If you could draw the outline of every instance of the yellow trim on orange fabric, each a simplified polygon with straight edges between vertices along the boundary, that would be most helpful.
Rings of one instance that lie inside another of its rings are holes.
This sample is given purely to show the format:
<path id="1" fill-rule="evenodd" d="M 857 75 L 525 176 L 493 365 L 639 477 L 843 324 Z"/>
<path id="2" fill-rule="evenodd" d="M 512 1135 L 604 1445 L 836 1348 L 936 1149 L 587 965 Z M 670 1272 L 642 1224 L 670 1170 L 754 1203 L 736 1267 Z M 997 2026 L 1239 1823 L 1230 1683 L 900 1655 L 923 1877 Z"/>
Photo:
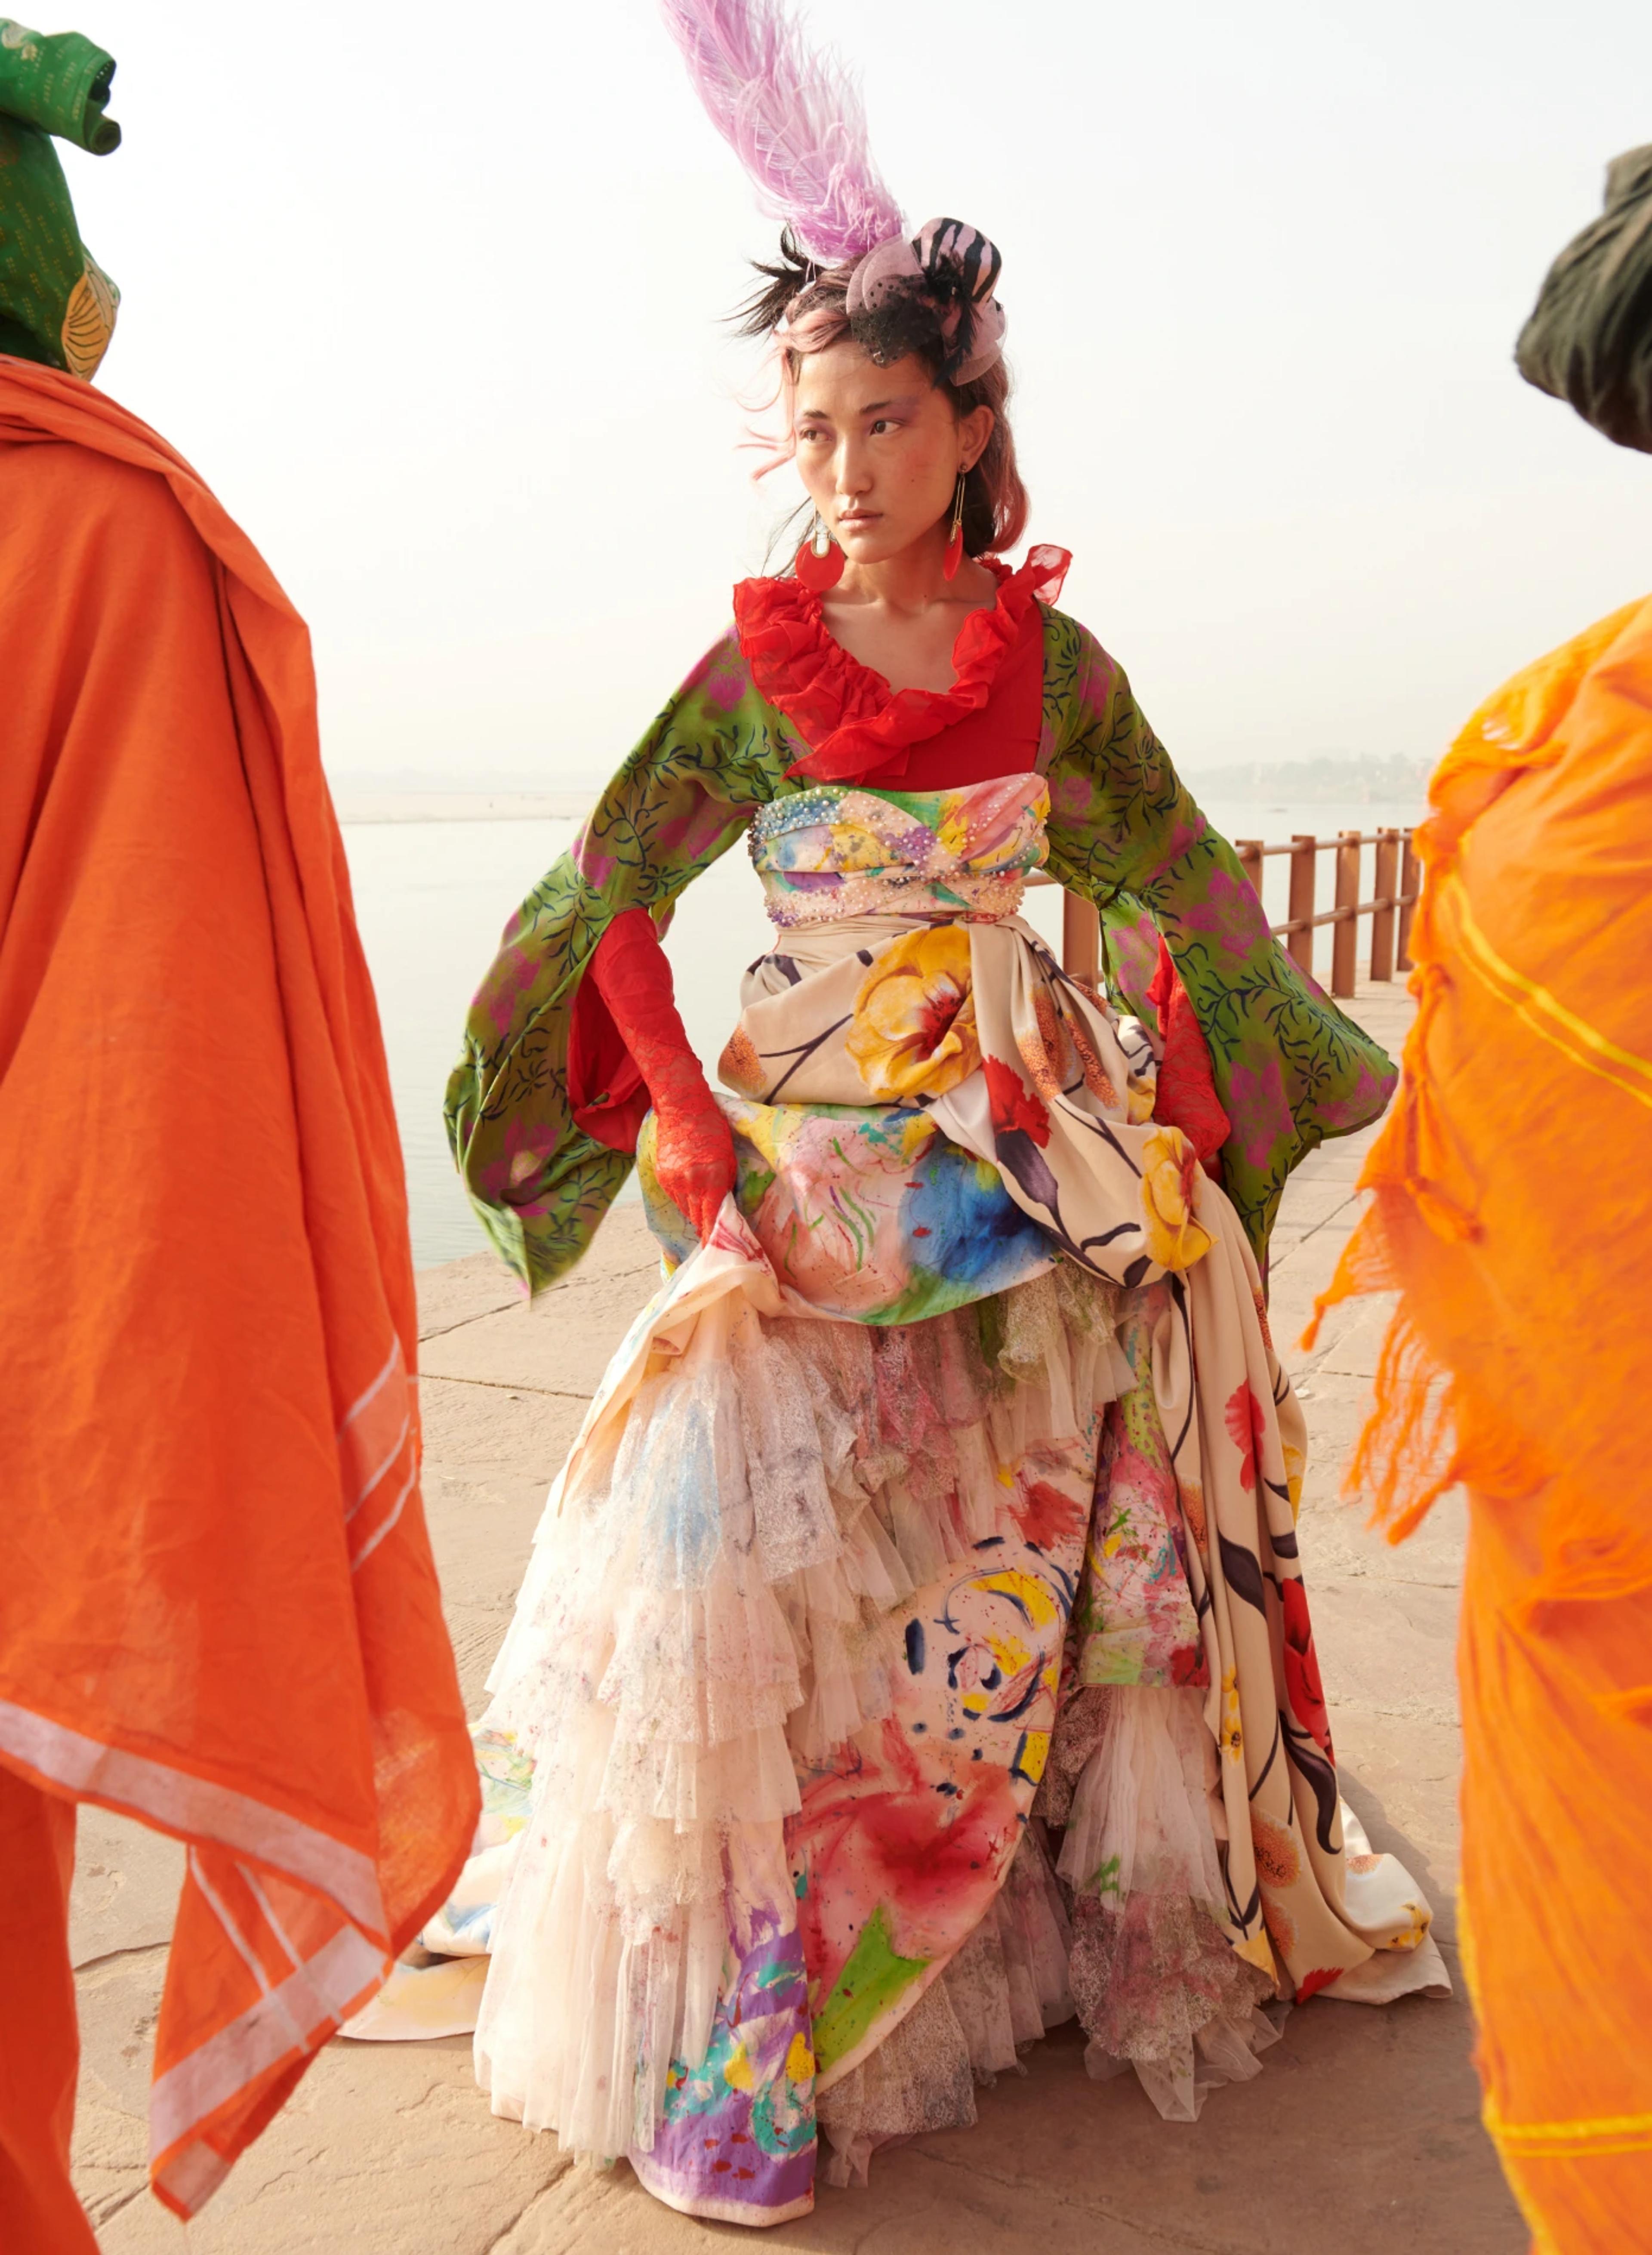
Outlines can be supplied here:
<path id="1" fill-rule="evenodd" d="M 1502 2154 L 1522 2160 L 1586 2159 L 1652 2150 L 1652 2112 L 1567 2121 L 1510 2124 L 1504 2121 L 1488 2095 L 1482 2108 L 1486 2128 Z"/>
<path id="2" fill-rule="evenodd" d="M 1486 938 L 1473 916 L 1461 880 L 1452 875 L 1444 887 L 1459 921 L 1466 963 L 1499 998 L 1509 1002 L 1536 1035 L 1561 1050 L 1575 1064 L 1616 1085 L 1633 1099 L 1652 1110 L 1652 1062 L 1620 1047 L 1566 1007 L 1551 992 L 1506 963 Z"/>
<path id="3" fill-rule="evenodd" d="M 1478 1956 L 1469 1913 L 1466 1893 L 1459 1879 L 1456 1893 L 1457 1938 L 1459 1960 L 1472 2006 L 1478 2019 L 1480 2012 Z"/>

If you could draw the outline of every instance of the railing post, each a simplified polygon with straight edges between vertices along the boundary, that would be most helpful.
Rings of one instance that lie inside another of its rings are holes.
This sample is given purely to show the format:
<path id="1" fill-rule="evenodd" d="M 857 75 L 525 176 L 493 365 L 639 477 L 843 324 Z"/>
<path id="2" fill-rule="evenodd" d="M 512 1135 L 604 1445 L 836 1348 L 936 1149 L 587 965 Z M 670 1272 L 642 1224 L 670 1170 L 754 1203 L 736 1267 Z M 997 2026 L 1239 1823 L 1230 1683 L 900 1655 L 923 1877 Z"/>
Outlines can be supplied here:
<path id="1" fill-rule="evenodd" d="M 1063 896 L 1063 966 L 1067 973 L 1096 992 L 1100 987 L 1100 917 L 1094 905 L 1068 889 Z"/>
<path id="2" fill-rule="evenodd" d="M 1332 926 L 1332 994 L 1338 998 L 1352 997 L 1357 989 L 1357 947 L 1362 835 L 1359 831 L 1341 831 L 1336 852 L 1335 906 L 1339 918 Z"/>
<path id="3" fill-rule="evenodd" d="M 1398 919 L 1398 968 L 1409 973 L 1412 966 L 1409 947 L 1410 936 L 1416 903 L 1405 896 L 1416 895 L 1420 889 L 1422 878 L 1420 861 L 1414 843 L 1414 832 L 1408 829 L 1403 834 L 1403 847 L 1399 888 L 1402 902 Z"/>
<path id="4" fill-rule="evenodd" d="M 1311 923 L 1315 911 L 1317 839 L 1309 833 L 1293 833 L 1290 870 L 1289 922 L 1301 928 L 1290 931 L 1287 945 L 1291 959 L 1311 977 L 1313 969 L 1314 936 Z"/>
<path id="5" fill-rule="evenodd" d="M 1371 945 L 1370 978 L 1374 981 L 1391 981 L 1395 967 L 1395 943 L 1399 876 L 1401 833 L 1396 829 L 1386 828 L 1379 832 L 1375 852 L 1373 926 Z"/>
<path id="6" fill-rule="evenodd" d="M 1234 850 L 1248 879 L 1260 901 L 1263 898 L 1264 875 L 1263 868 L 1263 839 L 1240 839 L 1235 841 Z"/>

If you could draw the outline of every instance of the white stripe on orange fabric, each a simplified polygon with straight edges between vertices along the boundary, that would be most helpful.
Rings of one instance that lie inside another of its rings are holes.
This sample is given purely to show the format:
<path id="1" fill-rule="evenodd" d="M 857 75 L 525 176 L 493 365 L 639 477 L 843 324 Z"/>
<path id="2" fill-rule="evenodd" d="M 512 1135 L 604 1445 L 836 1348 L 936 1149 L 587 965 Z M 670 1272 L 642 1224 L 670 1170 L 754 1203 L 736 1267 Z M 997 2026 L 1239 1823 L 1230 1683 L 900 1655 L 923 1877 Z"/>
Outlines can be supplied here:
<path id="1" fill-rule="evenodd" d="M 412 1426 L 414 1397 L 400 1343 L 394 1341 L 386 1364 L 340 1423 L 337 1435 L 348 1517 L 353 1517 L 369 1493 L 391 1467 Z"/>
<path id="2" fill-rule="evenodd" d="M 347 1525 L 352 1521 L 373 1490 L 383 1479 L 401 1456 L 411 1429 L 411 1412 L 410 1408 L 386 1455 L 374 1472 L 366 1479 L 346 1512 L 345 1520 Z"/>
<path id="3" fill-rule="evenodd" d="M 0 1700 L 0 1750 L 74 1796 L 94 1799 L 184 1837 L 218 1843 L 239 1856 L 248 1856 L 319 1890 L 368 1933 L 384 1935 L 387 1922 L 374 1859 L 251 1795 L 203 1780 L 159 1761 L 102 1743 L 13 1703 Z"/>
<path id="4" fill-rule="evenodd" d="M 274 2002 L 277 1994 L 256 1950 L 207 1878 L 199 1853 L 192 1847 L 187 1857 L 191 1877 L 235 1949 L 249 1968 L 263 1997 Z M 289 2034 L 289 2048 L 300 2052 L 307 2048 L 307 2028 L 299 2025 L 289 2005 L 281 2011 Z M 283 1992 L 290 1985 L 283 1983 Z"/>
<path id="5" fill-rule="evenodd" d="M 357 1570 L 395 1527 L 418 1480 L 418 1469 L 415 1465 L 385 1518 L 351 1560 L 351 1572 Z"/>
<path id="6" fill-rule="evenodd" d="M 259 1906 L 260 1912 L 295 1972 L 301 1977 L 308 2002 L 309 2018 L 301 2027 L 313 2027 L 329 2016 L 327 2001 L 318 1994 L 306 1973 L 301 1954 L 278 1918 L 254 1870 L 239 1863 L 235 1867 Z M 299 2027 L 294 2027 L 295 2041 L 301 2048 L 305 2040 Z"/>
<path id="7" fill-rule="evenodd" d="M 399 1338 L 392 1340 L 389 1356 L 380 1372 L 341 1420 L 336 1437 L 341 1445 L 348 1429 L 373 1401 L 390 1379 L 402 1359 L 402 1350 Z"/>
<path id="8" fill-rule="evenodd" d="M 192 1847 L 187 1858 L 190 1875 L 235 1949 L 252 1975 L 260 1992 L 265 1998 L 271 1994 L 271 1984 L 256 1954 L 206 1876 L 197 1851 Z M 293 2032 L 295 2042 L 303 2041 L 295 2026 Z"/>
<path id="9" fill-rule="evenodd" d="M 255 1871 L 244 1864 L 237 1863 L 236 1870 L 257 1903 L 262 1915 L 292 1964 L 296 1970 L 303 1962 L 298 1950 L 278 1919 Z"/>
<path id="10" fill-rule="evenodd" d="M 156 2172 L 156 2178 L 188 2216 L 198 2214 L 228 2174 L 233 2165 L 202 2142 L 184 2147 L 162 2170 Z"/>
<path id="11" fill-rule="evenodd" d="M 307 1994 L 322 1999 L 327 2014 L 336 2022 L 371 1984 L 389 1972 L 389 1958 L 352 1927 L 343 1927 L 299 1970 L 157 2078 L 151 2090 L 151 2158 L 157 2161 L 226 2104 L 295 2051 L 291 2034 L 293 2003 Z M 189 2178 L 189 2151 L 171 2160 L 164 2174 L 168 2188 L 187 2207 L 191 2200 L 179 2187 Z M 298 2048 L 319 2049 L 319 2029 Z"/>

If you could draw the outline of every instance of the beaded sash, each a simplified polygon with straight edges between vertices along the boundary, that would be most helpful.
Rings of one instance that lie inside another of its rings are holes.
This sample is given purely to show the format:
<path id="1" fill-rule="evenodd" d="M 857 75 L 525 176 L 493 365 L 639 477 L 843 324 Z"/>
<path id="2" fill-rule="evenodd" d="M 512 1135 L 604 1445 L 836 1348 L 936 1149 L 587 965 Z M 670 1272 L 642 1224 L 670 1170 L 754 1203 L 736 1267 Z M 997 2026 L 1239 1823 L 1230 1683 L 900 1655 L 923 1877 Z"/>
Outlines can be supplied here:
<path id="1" fill-rule="evenodd" d="M 902 793 L 842 784 L 820 784 L 763 807 L 751 825 L 748 841 L 771 921 L 780 928 L 869 915 L 998 919 L 1016 914 L 1029 873 L 1043 866 L 1046 857 L 1047 788 L 1040 776 L 1024 773 L 946 791 Z"/>

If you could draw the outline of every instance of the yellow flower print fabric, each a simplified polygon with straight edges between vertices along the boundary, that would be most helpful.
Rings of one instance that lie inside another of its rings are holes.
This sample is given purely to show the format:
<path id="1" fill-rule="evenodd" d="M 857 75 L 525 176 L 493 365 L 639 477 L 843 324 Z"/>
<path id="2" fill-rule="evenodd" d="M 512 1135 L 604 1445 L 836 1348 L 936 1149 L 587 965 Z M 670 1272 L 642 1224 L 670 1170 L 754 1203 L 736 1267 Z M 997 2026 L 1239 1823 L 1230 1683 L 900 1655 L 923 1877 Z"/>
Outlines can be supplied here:
<path id="1" fill-rule="evenodd" d="M 1143 1142 L 1142 1196 L 1149 1249 L 1157 1264 L 1169 1272 L 1189 1268 L 1208 1249 L 1211 1240 L 1196 1219 L 1198 1156 L 1186 1135 L 1174 1126 L 1156 1128 Z"/>
<path id="2" fill-rule="evenodd" d="M 723 1056 L 742 1095 L 766 1106 L 854 1107 L 879 1103 L 917 1104 L 951 1146 L 994 1168 L 1009 1198 L 1041 1230 L 1049 1246 L 1104 1280 L 1130 1288 L 1194 1266 L 1213 1240 L 1197 1212 L 1196 1156 L 1185 1135 L 1152 1120 L 1155 1052 L 1139 1024 L 1118 1021 L 1063 970 L 1040 937 L 1009 915 L 927 923 L 887 913 L 851 915 L 783 929 L 775 952 L 753 967 L 739 1023 Z M 988 798 L 993 834 L 1021 836 L 1024 861 L 1044 802 L 1042 782 L 1031 776 L 931 797 L 921 835 L 976 835 L 969 803 Z M 762 866 L 772 825 L 760 817 L 752 850 Z M 840 787 L 822 787 L 818 801 L 847 796 Z"/>
<path id="3" fill-rule="evenodd" d="M 967 931 L 955 923 L 907 932 L 877 957 L 855 998 L 853 1022 L 845 1043 L 869 1095 L 877 1100 L 901 1101 L 916 1096 L 943 1094 L 967 1078 L 980 1064 Z"/>

